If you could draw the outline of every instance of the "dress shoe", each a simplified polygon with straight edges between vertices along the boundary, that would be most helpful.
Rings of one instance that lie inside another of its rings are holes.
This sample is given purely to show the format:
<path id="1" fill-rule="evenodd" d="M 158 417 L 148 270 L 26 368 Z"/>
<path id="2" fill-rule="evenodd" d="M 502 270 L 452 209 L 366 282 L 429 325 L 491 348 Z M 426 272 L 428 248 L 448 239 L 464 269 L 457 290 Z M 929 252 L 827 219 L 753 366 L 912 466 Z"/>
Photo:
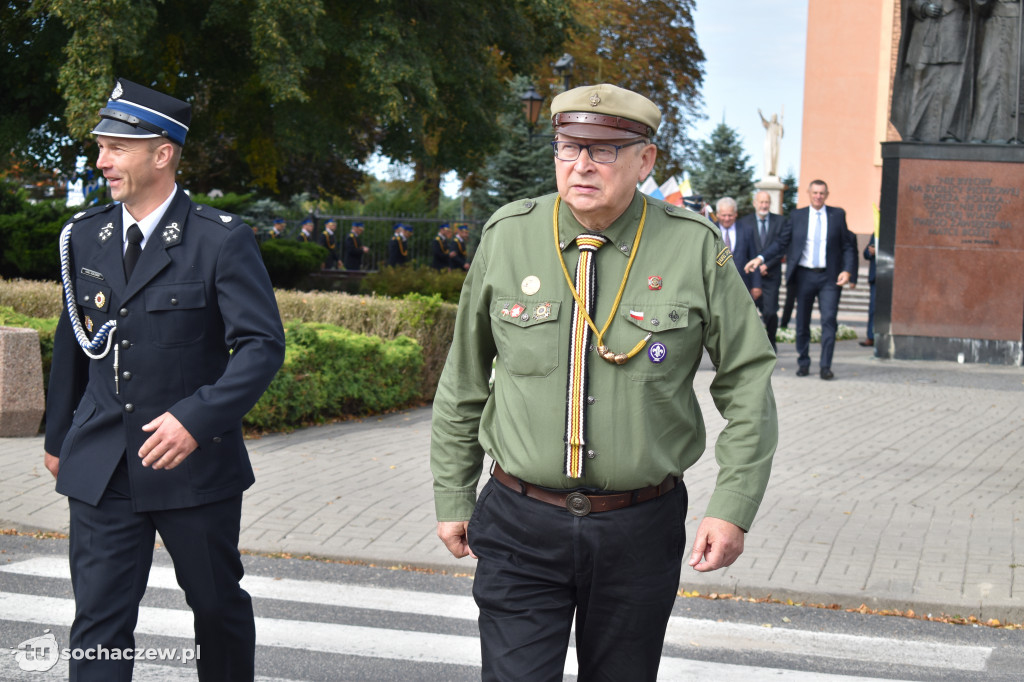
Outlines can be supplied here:
<path id="1" fill-rule="evenodd" d="M 828 368 L 822 368 L 820 371 L 820 375 L 821 379 L 826 380 L 830 380 L 834 378 L 833 372 Z"/>
<path id="2" fill-rule="evenodd" d="M 796 376 L 801 377 L 808 376 L 809 374 L 809 368 L 805 367 L 799 367 L 796 373 Z"/>
<path id="3" fill-rule="evenodd" d="M 860 347 L 861 346 L 866 347 L 870 347 L 874 346 L 874 342 L 873 339 L 869 339 L 859 342 Z"/>

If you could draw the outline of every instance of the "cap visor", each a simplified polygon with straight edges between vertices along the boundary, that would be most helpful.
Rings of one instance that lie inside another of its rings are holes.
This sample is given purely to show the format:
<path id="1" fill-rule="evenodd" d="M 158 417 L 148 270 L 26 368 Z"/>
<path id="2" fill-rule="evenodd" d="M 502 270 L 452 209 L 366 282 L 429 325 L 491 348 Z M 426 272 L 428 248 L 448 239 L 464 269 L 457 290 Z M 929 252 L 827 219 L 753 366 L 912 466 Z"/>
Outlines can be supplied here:
<path id="1" fill-rule="evenodd" d="M 555 132 L 582 139 L 615 140 L 634 140 L 641 139 L 641 135 L 634 132 L 622 129 L 588 123 L 571 123 L 556 127 Z"/>
<path id="2" fill-rule="evenodd" d="M 155 138 L 160 136 L 151 132 L 144 130 L 123 122 L 107 118 L 103 118 L 91 133 L 95 135 L 103 135 L 112 137 L 133 138 Z"/>

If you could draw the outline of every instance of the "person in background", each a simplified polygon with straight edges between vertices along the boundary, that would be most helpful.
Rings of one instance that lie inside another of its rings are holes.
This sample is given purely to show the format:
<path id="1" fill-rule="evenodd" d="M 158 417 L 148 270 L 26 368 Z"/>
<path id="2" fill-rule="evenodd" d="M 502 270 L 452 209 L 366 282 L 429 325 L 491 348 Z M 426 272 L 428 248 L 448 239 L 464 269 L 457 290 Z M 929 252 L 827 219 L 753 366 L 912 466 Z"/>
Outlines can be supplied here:
<path id="1" fill-rule="evenodd" d="M 365 254 L 369 253 L 369 247 L 362 243 L 362 235 L 364 231 L 364 222 L 354 222 L 351 227 L 349 234 L 345 239 L 342 246 L 342 251 L 343 263 L 346 270 L 357 271 L 362 269 L 362 262 Z"/>
<path id="2" fill-rule="evenodd" d="M 408 229 L 404 224 L 399 223 L 395 226 L 392 239 L 389 241 L 388 250 L 388 265 L 394 267 L 400 266 L 409 262 L 410 258 L 407 239 L 409 234 Z"/>
<path id="3" fill-rule="evenodd" d="M 336 235 L 337 223 L 336 219 L 328 219 L 325 224 L 325 228 L 322 232 L 319 241 L 320 245 L 324 247 L 328 250 L 328 255 L 322 265 L 323 269 L 336 269 L 339 261 L 338 254 L 338 240 Z"/>
<path id="4" fill-rule="evenodd" d="M 740 218 L 738 224 L 753 232 L 755 245 L 755 255 L 762 252 L 777 238 L 785 222 L 783 216 L 770 212 L 771 198 L 767 191 L 758 191 L 754 198 L 754 212 Z M 776 336 L 779 324 L 778 308 L 782 277 L 781 258 L 760 265 L 759 271 L 761 278 L 761 296 L 757 301 L 770 343 L 777 351 Z"/>

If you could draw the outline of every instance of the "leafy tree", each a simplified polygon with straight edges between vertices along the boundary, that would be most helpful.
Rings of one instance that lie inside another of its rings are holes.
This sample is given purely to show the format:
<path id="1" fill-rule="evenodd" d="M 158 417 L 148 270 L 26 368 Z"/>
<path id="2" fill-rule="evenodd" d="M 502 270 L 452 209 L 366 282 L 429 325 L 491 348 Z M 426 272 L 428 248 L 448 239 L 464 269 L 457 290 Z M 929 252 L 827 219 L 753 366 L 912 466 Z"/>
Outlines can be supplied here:
<path id="1" fill-rule="evenodd" d="M 181 170 L 182 183 L 198 191 L 261 191 L 288 196 L 302 191 L 352 196 L 362 177 L 358 164 L 377 148 L 390 157 L 417 165 L 417 177 L 436 192 L 443 170 L 472 171 L 501 141 L 494 119 L 503 102 L 507 75 L 530 71 L 544 55 L 556 50 L 570 25 L 567 0 L 496 0 L 486 3 L 457 0 L 427 4 L 418 0 L 382 0 L 370 3 L 351 0 L 39 0 L 31 3 L 8 0 L 1 13 L 8 52 L 0 63 L 1 81 L 37 83 L 9 114 L 24 131 L 48 130 L 52 142 L 64 133 L 95 155 L 89 133 L 116 77 L 123 76 L 193 102 L 194 120 Z M 12 58 L 10 46 L 27 36 L 41 45 L 18 46 Z M 55 106 L 53 92 L 58 93 L 66 105 Z"/>
<path id="2" fill-rule="evenodd" d="M 724 123 L 720 123 L 714 130 L 708 140 L 700 142 L 698 146 L 696 165 L 691 173 L 691 184 L 695 191 L 703 195 L 705 201 L 713 205 L 721 197 L 730 196 L 737 200 L 740 215 L 752 211 L 753 171 L 749 158 L 744 152 L 736 131 Z"/>
<path id="3" fill-rule="evenodd" d="M 473 215 L 484 220 L 503 205 L 521 198 L 540 196 L 556 191 L 553 163 L 553 153 L 549 142 L 552 138 L 550 123 L 544 120 L 539 121 L 535 131 L 529 130 L 519 97 L 526 87 L 526 79 L 518 79 L 511 84 L 498 124 L 504 131 L 502 146 L 498 152 L 487 159 L 483 169 L 467 178 L 464 185 L 470 189 L 470 199 Z"/>
<path id="4" fill-rule="evenodd" d="M 657 139 L 660 150 L 655 172 L 658 177 L 679 176 L 692 158 L 694 147 L 687 135 L 687 128 L 693 120 L 702 117 L 700 90 L 704 75 L 704 55 L 698 44 L 692 17 L 695 0 L 571 0 L 577 26 L 563 48 L 574 57 L 573 85 L 608 82 L 643 93 L 662 108 L 663 120 Z M 561 91 L 563 86 L 559 78 L 551 76 L 541 80 L 540 93 L 549 96 Z"/>
<path id="5" fill-rule="evenodd" d="M 787 215 L 796 208 L 797 204 L 799 189 L 797 179 L 791 169 L 788 174 L 780 180 L 785 186 L 782 199 L 782 211 L 784 215 Z"/>

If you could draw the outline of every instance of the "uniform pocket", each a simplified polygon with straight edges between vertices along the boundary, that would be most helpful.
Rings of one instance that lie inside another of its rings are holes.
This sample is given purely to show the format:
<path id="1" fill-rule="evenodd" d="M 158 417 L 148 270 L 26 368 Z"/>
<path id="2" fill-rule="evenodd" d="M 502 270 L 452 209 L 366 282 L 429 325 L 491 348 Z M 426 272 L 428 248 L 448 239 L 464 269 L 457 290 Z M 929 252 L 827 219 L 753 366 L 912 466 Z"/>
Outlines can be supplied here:
<path id="1" fill-rule="evenodd" d="M 557 367 L 561 347 L 558 320 L 560 301 L 504 297 L 494 299 L 490 313 L 492 328 L 499 356 L 509 374 L 515 376 L 547 376 Z"/>
<path id="2" fill-rule="evenodd" d="M 147 287 L 144 293 L 146 310 L 154 345 L 164 347 L 186 344 L 196 341 L 203 336 L 206 301 L 204 282 L 198 281 L 156 285 Z"/>
<path id="3" fill-rule="evenodd" d="M 624 329 L 632 329 L 631 335 L 627 335 L 622 342 L 624 349 L 650 333 L 650 338 L 642 351 L 624 365 L 627 375 L 634 381 L 654 381 L 662 379 L 673 365 L 678 369 L 678 364 L 686 355 L 688 319 L 688 305 L 681 302 L 662 302 L 652 303 L 644 301 L 625 302 L 621 304 L 618 314 L 620 319 L 628 321 L 632 326 Z"/>

